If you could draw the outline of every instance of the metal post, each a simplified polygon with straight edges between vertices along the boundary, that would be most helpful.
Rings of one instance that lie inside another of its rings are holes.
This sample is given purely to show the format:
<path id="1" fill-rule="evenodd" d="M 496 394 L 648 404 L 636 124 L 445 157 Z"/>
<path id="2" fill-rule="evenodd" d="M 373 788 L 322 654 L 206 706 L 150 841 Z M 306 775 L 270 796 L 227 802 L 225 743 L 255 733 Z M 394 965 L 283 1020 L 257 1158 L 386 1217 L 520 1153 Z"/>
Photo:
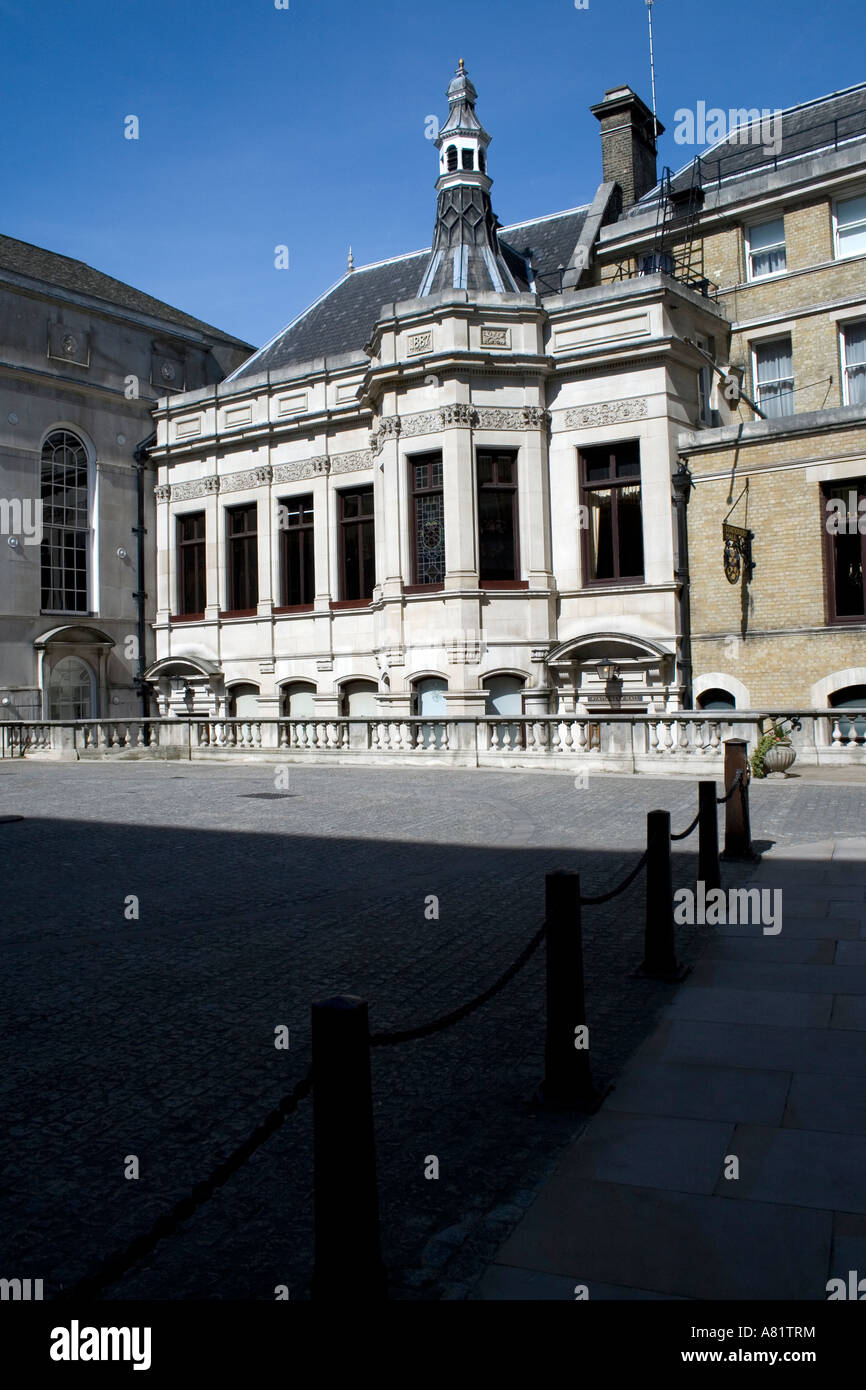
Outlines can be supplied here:
<path id="1" fill-rule="evenodd" d="M 580 879 L 577 873 L 560 871 L 545 876 L 546 964 L 546 1008 L 545 1075 L 540 1094 L 545 1107 L 558 1110 L 576 1110 L 592 1108 L 598 1099 L 592 1080 L 588 1047 L 582 1045 L 577 1029 L 586 1027 L 580 888 Z"/>
<path id="2" fill-rule="evenodd" d="M 670 812 L 655 809 L 647 814 L 647 836 L 645 954 L 639 971 L 641 975 L 661 979 L 678 979 L 683 975 L 676 958 L 674 931 Z"/>
<path id="3" fill-rule="evenodd" d="M 748 790 L 748 779 L 750 775 L 750 767 L 747 754 L 748 746 L 746 739 L 727 739 L 724 744 L 725 753 L 724 770 L 726 796 L 730 791 L 739 772 L 740 778 L 738 787 L 725 803 L 725 846 L 721 859 L 757 861 L 760 857 L 754 850 L 751 841 Z"/>
<path id="4" fill-rule="evenodd" d="M 379 1219 L 371 1084 L 368 1006 L 364 999 L 344 995 L 312 1003 L 313 1099 L 315 1193 L 315 1257 L 310 1296 L 316 1300 L 339 1302 L 354 1301 L 376 1302 L 386 1298 L 387 1275 L 380 1254 Z"/>
<path id="5" fill-rule="evenodd" d="M 699 856 L 698 879 L 704 882 L 707 890 L 720 888 L 717 806 L 717 787 L 715 782 L 701 781 L 699 785 Z"/>

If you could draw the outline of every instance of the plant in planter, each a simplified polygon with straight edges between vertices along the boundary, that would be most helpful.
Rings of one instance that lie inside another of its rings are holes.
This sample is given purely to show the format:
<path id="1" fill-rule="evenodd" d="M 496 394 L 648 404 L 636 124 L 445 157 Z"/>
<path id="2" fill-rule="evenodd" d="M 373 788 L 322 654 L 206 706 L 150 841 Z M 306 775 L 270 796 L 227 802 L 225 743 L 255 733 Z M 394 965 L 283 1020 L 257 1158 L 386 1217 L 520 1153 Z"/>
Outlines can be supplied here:
<path id="1" fill-rule="evenodd" d="M 791 744 L 789 733 L 781 724 L 774 724 L 769 732 L 762 736 L 750 758 L 752 772 L 755 778 L 760 779 L 769 775 L 784 777 L 796 758 L 796 752 Z"/>

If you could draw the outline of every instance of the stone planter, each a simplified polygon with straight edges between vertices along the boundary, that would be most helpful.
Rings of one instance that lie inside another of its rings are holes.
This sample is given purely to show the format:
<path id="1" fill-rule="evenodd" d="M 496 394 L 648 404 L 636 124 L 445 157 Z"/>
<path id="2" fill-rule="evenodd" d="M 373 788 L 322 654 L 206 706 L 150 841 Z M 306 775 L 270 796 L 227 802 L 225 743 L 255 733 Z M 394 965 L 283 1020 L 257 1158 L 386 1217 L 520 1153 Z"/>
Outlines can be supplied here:
<path id="1" fill-rule="evenodd" d="M 770 747 L 764 757 L 763 764 L 768 777 L 783 778 L 787 776 L 788 770 L 796 759 L 796 752 L 788 740 L 780 740 Z"/>

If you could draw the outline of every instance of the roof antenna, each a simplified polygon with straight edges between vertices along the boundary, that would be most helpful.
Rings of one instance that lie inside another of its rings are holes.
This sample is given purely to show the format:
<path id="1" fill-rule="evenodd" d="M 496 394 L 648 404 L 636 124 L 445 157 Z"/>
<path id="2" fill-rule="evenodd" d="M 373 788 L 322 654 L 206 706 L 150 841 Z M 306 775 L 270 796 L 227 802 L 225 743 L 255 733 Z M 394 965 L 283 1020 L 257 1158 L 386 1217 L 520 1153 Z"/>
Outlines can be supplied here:
<path id="1" fill-rule="evenodd" d="M 658 124 L 656 112 L 656 100 L 654 63 L 652 8 L 655 0 L 646 0 L 648 12 L 649 30 L 650 63 L 652 96 L 653 130 L 654 140 L 657 144 L 658 134 Z"/>

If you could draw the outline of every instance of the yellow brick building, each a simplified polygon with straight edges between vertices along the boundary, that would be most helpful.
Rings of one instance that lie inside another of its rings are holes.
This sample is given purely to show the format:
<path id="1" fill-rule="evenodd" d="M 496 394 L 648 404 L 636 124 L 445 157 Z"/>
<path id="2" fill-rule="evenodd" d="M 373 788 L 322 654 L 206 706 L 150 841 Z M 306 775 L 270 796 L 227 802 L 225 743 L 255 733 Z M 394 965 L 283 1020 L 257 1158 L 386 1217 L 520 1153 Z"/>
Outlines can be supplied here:
<path id="1" fill-rule="evenodd" d="M 687 554 L 680 554 L 681 624 L 691 647 L 692 700 L 696 706 L 734 705 L 741 709 L 819 708 L 866 703 L 866 439 L 866 84 L 777 114 L 779 138 L 773 150 L 762 144 L 760 123 L 735 127 L 721 142 L 649 191 L 600 232 L 594 273 L 600 284 L 661 270 L 702 290 L 723 312 L 730 328 L 713 340 L 692 340 L 701 381 L 699 426 L 679 435 L 679 456 L 691 475 Z"/>

